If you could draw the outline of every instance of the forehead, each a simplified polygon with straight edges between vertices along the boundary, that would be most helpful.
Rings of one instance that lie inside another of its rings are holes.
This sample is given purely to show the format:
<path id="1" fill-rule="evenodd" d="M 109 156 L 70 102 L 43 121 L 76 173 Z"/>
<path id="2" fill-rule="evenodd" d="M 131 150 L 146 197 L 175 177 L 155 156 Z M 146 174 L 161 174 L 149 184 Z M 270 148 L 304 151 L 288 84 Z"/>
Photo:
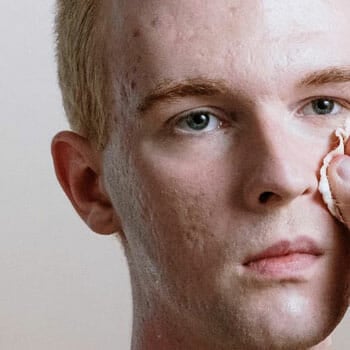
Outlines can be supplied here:
<path id="1" fill-rule="evenodd" d="M 264 79 L 278 81 L 281 74 L 320 68 L 331 65 L 344 65 L 350 63 L 350 20 L 350 2 L 346 0 L 226 0 L 129 0 L 117 2 L 112 23 L 117 28 L 120 46 L 115 51 L 120 53 L 115 61 L 119 67 L 121 76 L 126 75 L 136 81 L 139 89 L 146 91 L 164 80 L 176 80 L 206 75 L 211 78 L 226 79 L 233 76 L 237 84 L 259 77 L 261 86 L 265 84 Z"/>

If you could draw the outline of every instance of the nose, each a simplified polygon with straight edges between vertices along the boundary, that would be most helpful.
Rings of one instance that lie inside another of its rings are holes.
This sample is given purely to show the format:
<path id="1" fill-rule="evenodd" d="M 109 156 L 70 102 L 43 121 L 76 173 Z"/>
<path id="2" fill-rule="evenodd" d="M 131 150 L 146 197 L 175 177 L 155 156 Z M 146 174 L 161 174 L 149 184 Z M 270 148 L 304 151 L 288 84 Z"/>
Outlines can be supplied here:
<path id="1" fill-rule="evenodd" d="M 242 183 L 244 201 L 249 210 L 257 212 L 265 211 L 269 209 L 283 206 L 302 196 L 311 195 L 317 191 L 318 183 L 316 172 L 318 161 L 317 154 L 312 150 L 312 146 L 305 135 L 295 128 L 290 128 L 287 121 L 280 118 L 280 120 L 266 120 L 255 127 L 251 129 L 251 141 L 249 147 L 249 153 L 245 158 L 246 166 L 243 173 L 244 177 Z"/>

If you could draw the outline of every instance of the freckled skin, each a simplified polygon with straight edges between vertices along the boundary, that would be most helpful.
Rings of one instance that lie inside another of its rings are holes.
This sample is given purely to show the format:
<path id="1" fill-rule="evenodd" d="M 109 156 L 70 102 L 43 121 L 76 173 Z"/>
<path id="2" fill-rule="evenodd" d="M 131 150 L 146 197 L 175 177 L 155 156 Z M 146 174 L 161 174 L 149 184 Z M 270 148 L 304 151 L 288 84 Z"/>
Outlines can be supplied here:
<path id="1" fill-rule="evenodd" d="M 129 72 L 129 89 L 121 88 L 123 100 L 129 93 L 129 104 L 113 129 L 103 159 L 106 188 L 123 225 L 126 238 L 134 301 L 133 350 L 184 349 L 188 350 L 277 349 L 330 349 L 327 338 L 339 322 L 347 307 L 348 295 L 349 238 L 346 229 L 329 214 L 317 189 L 318 173 L 323 157 L 329 150 L 332 132 L 350 113 L 322 119 L 310 116 L 297 116 L 291 107 L 312 96 L 337 96 L 337 88 L 295 88 L 296 83 L 305 73 L 332 65 L 350 64 L 350 36 L 343 34 L 350 32 L 350 3 L 344 0 L 326 1 L 263 1 L 136 0 L 121 3 L 119 10 L 130 20 L 120 35 L 132 39 L 121 41 L 118 52 L 129 53 L 118 61 L 114 71 L 122 78 Z M 275 283 L 265 286 L 247 279 L 242 271 L 242 263 L 247 256 L 281 239 L 294 239 L 302 234 L 311 237 L 326 251 L 315 273 L 302 283 Z M 137 111 L 137 105 L 148 92 L 164 80 L 177 80 L 199 76 L 225 80 L 232 90 L 232 96 L 186 98 L 157 106 L 141 117 Z M 166 121 L 184 111 L 198 107 L 214 107 L 226 116 L 233 112 L 236 117 L 234 125 L 195 137 L 169 131 Z M 263 202 L 258 199 L 265 193 L 270 193 Z M 350 87 L 346 97 L 350 100 Z"/>

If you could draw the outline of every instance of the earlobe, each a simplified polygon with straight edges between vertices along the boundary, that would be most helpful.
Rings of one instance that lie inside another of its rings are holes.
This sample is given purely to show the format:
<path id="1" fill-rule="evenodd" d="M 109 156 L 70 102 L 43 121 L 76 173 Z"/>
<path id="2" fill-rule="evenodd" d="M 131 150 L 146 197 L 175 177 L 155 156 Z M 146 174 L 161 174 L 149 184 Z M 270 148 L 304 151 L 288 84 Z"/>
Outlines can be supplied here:
<path id="1" fill-rule="evenodd" d="M 102 234 L 111 234 L 117 232 L 122 232 L 120 221 L 107 193 L 104 188 L 102 178 L 102 155 L 91 146 L 87 139 L 71 131 L 64 131 L 57 134 L 52 141 L 51 149 L 56 175 L 61 186 L 77 212 L 80 216 L 94 232 Z"/>

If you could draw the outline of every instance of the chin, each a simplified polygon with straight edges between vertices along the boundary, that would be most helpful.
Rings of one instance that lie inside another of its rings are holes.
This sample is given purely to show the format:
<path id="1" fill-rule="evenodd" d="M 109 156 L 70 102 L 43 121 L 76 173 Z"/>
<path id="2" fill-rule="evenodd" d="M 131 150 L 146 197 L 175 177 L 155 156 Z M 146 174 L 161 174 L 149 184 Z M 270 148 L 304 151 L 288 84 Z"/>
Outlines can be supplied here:
<path id="1" fill-rule="evenodd" d="M 335 308 L 332 302 L 330 303 L 317 301 L 313 296 L 303 296 L 294 291 L 280 296 L 273 297 L 273 303 L 261 303 L 259 308 L 255 308 L 254 316 L 247 320 L 247 325 L 249 328 L 247 340 L 243 348 L 246 349 L 286 350 L 309 349 L 323 342 L 333 331 L 340 321 L 346 309 Z"/>
<path id="2" fill-rule="evenodd" d="M 209 331 L 211 339 L 221 339 L 222 349 L 269 350 L 303 350 L 310 349 L 323 342 L 333 331 L 340 321 L 346 310 L 346 305 L 335 298 L 325 299 L 316 294 L 307 294 L 297 288 L 285 286 L 280 289 L 248 296 L 241 296 L 239 302 L 231 300 L 229 304 L 217 306 L 216 310 L 210 310 L 216 319 L 215 326 Z M 316 349 L 323 349 L 323 346 Z"/>
<path id="3" fill-rule="evenodd" d="M 330 322 L 323 320 L 310 319 L 307 317 L 302 322 L 300 319 L 291 317 L 284 317 L 275 322 L 267 323 L 249 324 L 246 330 L 241 333 L 245 335 L 238 343 L 236 338 L 232 343 L 232 349 L 259 350 L 304 350 L 314 348 L 325 340 L 333 331 L 337 324 L 337 322 Z"/>
<path id="4" fill-rule="evenodd" d="M 310 328 L 310 327 L 305 328 L 302 332 L 293 331 L 294 323 L 289 324 L 290 329 L 285 332 L 277 333 L 276 330 L 266 333 L 261 334 L 261 337 L 256 338 L 252 337 L 248 337 L 247 341 L 242 345 L 241 349 L 252 350 L 291 350 L 322 349 L 317 347 L 325 341 L 329 337 L 333 330 L 333 328 L 329 329 Z"/>

